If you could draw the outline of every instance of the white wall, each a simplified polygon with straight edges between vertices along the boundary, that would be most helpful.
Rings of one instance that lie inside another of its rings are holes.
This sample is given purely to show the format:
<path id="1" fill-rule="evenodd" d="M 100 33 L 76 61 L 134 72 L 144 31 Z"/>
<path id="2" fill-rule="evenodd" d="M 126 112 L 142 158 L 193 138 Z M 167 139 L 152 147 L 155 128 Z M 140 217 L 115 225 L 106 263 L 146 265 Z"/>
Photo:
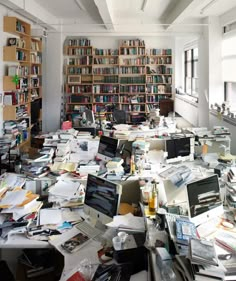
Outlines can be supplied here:
<path id="1" fill-rule="evenodd" d="M 198 112 L 199 112 L 198 108 L 198 104 L 193 102 L 189 101 L 178 95 L 176 95 L 175 98 L 175 112 L 177 112 L 179 114 L 190 123 L 194 126 L 197 127 L 198 125 Z"/>

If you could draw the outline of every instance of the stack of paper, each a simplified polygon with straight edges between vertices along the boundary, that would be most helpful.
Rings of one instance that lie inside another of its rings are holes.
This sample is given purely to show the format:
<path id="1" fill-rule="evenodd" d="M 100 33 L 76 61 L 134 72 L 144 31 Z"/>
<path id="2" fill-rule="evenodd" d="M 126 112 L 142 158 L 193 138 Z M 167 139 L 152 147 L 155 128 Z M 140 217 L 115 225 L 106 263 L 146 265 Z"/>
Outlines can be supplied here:
<path id="1" fill-rule="evenodd" d="M 69 159 L 69 154 L 71 150 L 70 147 L 70 140 L 64 140 L 66 141 L 62 143 L 58 143 L 57 145 L 56 152 L 56 156 L 54 160 L 54 161 L 61 162 Z"/>
<path id="2" fill-rule="evenodd" d="M 65 180 L 60 180 L 49 189 L 49 199 L 48 197 L 49 202 L 55 202 L 62 206 L 63 206 L 67 203 L 72 202 L 76 202 L 77 204 L 82 203 L 84 196 L 84 187 L 77 181 L 68 180 L 64 179 Z"/>
<path id="3" fill-rule="evenodd" d="M 143 232 L 147 229 L 145 229 L 145 225 L 144 218 L 135 216 L 130 213 L 123 215 L 114 216 L 112 222 L 107 224 L 108 227 L 120 228 L 128 230 L 131 230 L 139 232 Z"/>

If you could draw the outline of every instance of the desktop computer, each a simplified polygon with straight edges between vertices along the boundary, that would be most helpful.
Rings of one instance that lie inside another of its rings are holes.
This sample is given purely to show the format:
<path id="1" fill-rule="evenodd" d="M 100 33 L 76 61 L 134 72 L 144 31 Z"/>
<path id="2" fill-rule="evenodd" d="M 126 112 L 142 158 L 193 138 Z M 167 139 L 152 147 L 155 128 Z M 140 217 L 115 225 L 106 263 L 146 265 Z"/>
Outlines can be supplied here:
<path id="1" fill-rule="evenodd" d="M 100 138 L 97 155 L 98 158 L 104 161 L 108 161 L 115 157 L 116 157 L 117 153 L 118 146 L 119 144 L 119 140 L 115 138 L 113 138 L 106 136 L 102 135 Z"/>
<path id="2" fill-rule="evenodd" d="M 103 178 L 90 174 L 88 174 L 87 183 L 85 193 L 84 208 L 83 210 L 85 215 L 87 215 L 87 220 L 80 223 L 76 226 L 79 230 L 86 234 L 88 237 L 93 238 L 102 235 L 105 229 L 105 225 L 113 220 L 113 217 L 118 214 L 122 189 L 121 185 Z"/>
<path id="3" fill-rule="evenodd" d="M 167 139 L 165 143 L 165 150 L 167 153 L 166 163 L 172 163 L 182 161 L 190 160 L 190 161 L 194 160 L 194 138 L 188 137 L 182 137 L 178 138 L 175 138 Z"/>
<path id="4" fill-rule="evenodd" d="M 207 221 L 220 215 L 224 212 L 223 208 L 223 204 L 221 200 L 221 197 L 219 183 L 217 174 L 212 176 L 208 177 L 189 183 L 186 187 L 188 212 L 190 220 L 197 226 Z"/>

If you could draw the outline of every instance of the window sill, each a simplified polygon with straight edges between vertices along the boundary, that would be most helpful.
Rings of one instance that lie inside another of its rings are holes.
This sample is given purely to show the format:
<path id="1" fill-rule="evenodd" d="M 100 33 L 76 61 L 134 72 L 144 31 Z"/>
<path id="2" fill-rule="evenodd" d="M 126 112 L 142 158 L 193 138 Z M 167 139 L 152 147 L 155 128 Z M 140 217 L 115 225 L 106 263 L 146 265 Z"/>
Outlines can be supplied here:
<path id="1" fill-rule="evenodd" d="M 232 118 L 227 116 L 228 115 L 220 115 L 220 118 L 227 123 L 232 124 L 230 125 L 236 126 L 236 118 Z M 219 115 L 217 111 L 218 110 L 211 109 L 210 111 L 210 115 L 211 114 L 216 117 L 219 117 Z"/>
<path id="2" fill-rule="evenodd" d="M 186 94 L 176 94 L 175 97 L 186 102 L 195 106 L 197 106 L 198 100 L 197 98 L 190 96 Z"/>

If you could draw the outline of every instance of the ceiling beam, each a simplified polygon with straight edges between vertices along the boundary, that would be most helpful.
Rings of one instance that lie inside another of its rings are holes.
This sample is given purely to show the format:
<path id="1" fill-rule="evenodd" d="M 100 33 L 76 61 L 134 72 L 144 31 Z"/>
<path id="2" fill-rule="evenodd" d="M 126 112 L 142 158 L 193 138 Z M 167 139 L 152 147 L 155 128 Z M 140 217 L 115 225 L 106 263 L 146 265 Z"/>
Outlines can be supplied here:
<path id="1" fill-rule="evenodd" d="M 186 0 L 182 1 L 178 1 L 177 3 L 171 10 L 166 18 L 165 23 L 170 25 L 165 29 L 170 29 L 176 24 L 181 24 L 185 19 L 189 18 L 189 16 L 197 7 L 202 6 L 203 2 L 202 0 Z M 209 0 L 209 2 L 211 1 L 213 0 Z"/>
<path id="2" fill-rule="evenodd" d="M 110 10 L 109 4 L 110 0 L 94 0 L 94 2 L 97 7 L 102 20 L 106 29 L 111 30 L 115 30 L 111 13 L 111 8 Z"/>

